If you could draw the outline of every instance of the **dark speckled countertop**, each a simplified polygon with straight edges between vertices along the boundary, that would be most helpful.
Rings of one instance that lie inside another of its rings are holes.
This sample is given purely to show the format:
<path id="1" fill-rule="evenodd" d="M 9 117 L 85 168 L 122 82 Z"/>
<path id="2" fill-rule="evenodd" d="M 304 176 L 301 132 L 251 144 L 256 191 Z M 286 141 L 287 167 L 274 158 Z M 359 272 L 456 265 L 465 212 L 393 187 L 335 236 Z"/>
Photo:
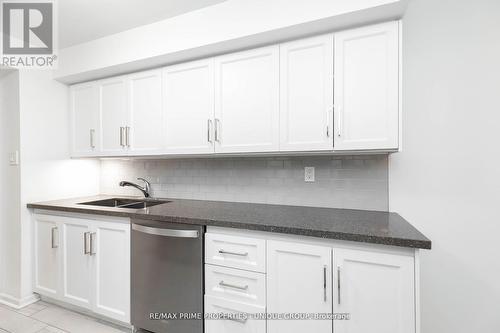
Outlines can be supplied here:
<path id="1" fill-rule="evenodd" d="M 171 202 L 144 209 L 129 209 L 82 205 L 78 203 L 113 198 L 113 196 L 97 196 L 27 204 L 28 208 L 101 215 L 146 219 L 170 222 L 264 231 L 317 237 L 413 248 L 431 249 L 431 241 L 398 214 L 386 212 L 344 209 L 241 203 L 176 199 L 163 199 Z"/>

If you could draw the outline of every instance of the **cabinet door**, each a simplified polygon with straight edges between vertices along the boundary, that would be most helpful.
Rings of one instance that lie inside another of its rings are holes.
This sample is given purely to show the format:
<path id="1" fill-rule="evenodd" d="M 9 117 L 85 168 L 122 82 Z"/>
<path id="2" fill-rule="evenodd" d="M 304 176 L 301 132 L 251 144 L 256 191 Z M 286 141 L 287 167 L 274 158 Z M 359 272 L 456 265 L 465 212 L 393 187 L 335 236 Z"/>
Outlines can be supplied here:
<path id="1" fill-rule="evenodd" d="M 72 155 L 76 157 L 81 156 L 89 156 L 97 153 L 100 149 L 100 127 L 99 104 L 99 89 L 97 84 L 94 83 L 72 86 L 70 91 L 71 97 L 71 122 L 72 136 L 71 140 L 72 150 Z"/>
<path id="2" fill-rule="evenodd" d="M 413 257 L 379 253 L 340 249 L 335 249 L 335 282 L 334 313 L 350 313 L 350 320 L 334 320 L 334 332 L 339 333 L 408 333 L 415 332 L 414 268 L 414 262 Z"/>
<path id="3" fill-rule="evenodd" d="M 216 153 L 279 151 L 279 46 L 271 46 L 222 56 L 215 59 L 215 127 Z"/>
<path id="4" fill-rule="evenodd" d="M 102 130 L 102 153 L 108 155 L 122 155 L 126 154 L 127 143 L 125 129 L 129 124 L 129 119 L 127 107 L 127 91 L 126 80 L 123 76 L 103 81 L 100 84 Z"/>
<path id="5" fill-rule="evenodd" d="M 232 301 L 222 298 L 205 295 L 205 313 L 209 315 L 212 314 L 225 314 L 227 317 L 216 319 L 209 319 L 205 320 L 205 333 L 266 333 L 266 321 L 264 320 L 250 318 L 251 315 L 258 316 L 265 314 L 265 307 L 262 306 L 250 305 L 246 303 Z"/>
<path id="6" fill-rule="evenodd" d="M 213 58 L 169 67 L 165 68 L 163 72 L 165 85 L 164 90 L 166 133 L 166 152 L 176 154 L 213 153 L 214 149 L 213 142 L 214 138 L 213 127 L 214 105 Z"/>
<path id="7" fill-rule="evenodd" d="M 91 235 L 91 255 L 93 259 L 93 270 L 92 279 L 94 282 L 94 302 L 93 311 L 97 313 L 126 323 L 130 322 L 130 225 L 125 223 L 101 222 L 96 222 Z"/>
<path id="8" fill-rule="evenodd" d="M 62 238 L 63 258 L 62 262 L 63 272 L 62 300 L 69 303 L 86 308 L 91 308 L 91 258 L 89 252 L 89 242 L 90 230 L 88 222 L 84 220 L 67 218 L 62 224 Z"/>
<path id="9" fill-rule="evenodd" d="M 267 291 L 268 313 L 332 313 L 332 306 L 331 248 L 326 247 L 276 241 L 268 241 L 267 254 Z M 295 333 L 311 332 L 320 333 L 332 333 L 332 320 L 268 320 L 267 325 L 267 333 L 280 333 L 284 332 Z"/>
<path id="10" fill-rule="evenodd" d="M 280 151 L 300 151 L 333 150 L 333 34 L 321 36 L 280 44 Z"/>
<path id="11" fill-rule="evenodd" d="M 60 249 L 59 228 L 57 222 L 53 221 L 49 216 L 36 215 L 34 219 L 34 290 L 41 294 L 49 297 L 56 298 L 59 294 L 59 290 L 60 256 L 59 257 Z"/>
<path id="12" fill-rule="evenodd" d="M 335 33 L 335 135 L 334 150 L 365 150 L 376 149 L 389 150 L 398 148 L 399 106 L 399 48 L 398 23 L 394 21 L 372 26 Z"/>
<path id="13" fill-rule="evenodd" d="M 162 101 L 162 83 L 161 70 L 154 70 L 130 75 L 128 81 L 130 117 L 130 125 L 127 133 L 130 147 L 130 154 L 139 155 L 157 154 L 161 152 L 163 146 L 164 128 Z"/>

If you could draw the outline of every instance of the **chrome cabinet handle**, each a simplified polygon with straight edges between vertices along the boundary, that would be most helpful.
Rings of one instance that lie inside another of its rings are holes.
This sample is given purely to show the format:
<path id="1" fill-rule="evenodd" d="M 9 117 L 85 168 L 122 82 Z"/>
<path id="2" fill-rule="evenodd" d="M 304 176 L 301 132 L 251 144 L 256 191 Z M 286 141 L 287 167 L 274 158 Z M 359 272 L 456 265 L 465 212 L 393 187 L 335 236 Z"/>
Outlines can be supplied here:
<path id="1" fill-rule="evenodd" d="M 130 147 L 130 135 L 131 127 L 127 126 L 126 128 L 125 126 L 125 146 Z"/>
<path id="2" fill-rule="evenodd" d="M 92 149 L 95 148 L 95 144 L 94 139 L 95 129 L 90 129 L 90 146 Z"/>
<path id="3" fill-rule="evenodd" d="M 342 110 L 339 106 L 338 111 L 338 131 L 337 136 L 340 137 L 342 136 L 342 123 L 343 119 L 342 114 Z"/>
<path id="4" fill-rule="evenodd" d="M 170 229 L 166 229 L 154 228 L 136 224 L 132 224 L 132 230 L 152 235 L 172 237 L 183 238 L 198 238 L 199 234 L 198 230 L 184 230 Z"/>
<path id="5" fill-rule="evenodd" d="M 216 118 L 215 121 L 215 140 L 216 142 L 220 142 L 219 132 L 219 128 L 220 120 Z"/>
<path id="6" fill-rule="evenodd" d="M 241 256 L 245 257 L 248 256 L 248 252 L 241 253 L 235 252 L 226 251 L 222 249 L 218 250 L 219 254 L 225 254 L 237 256 Z"/>
<path id="7" fill-rule="evenodd" d="M 88 243 L 90 232 L 86 232 L 83 234 L 84 250 L 84 255 L 86 255 L 90 253 L 88 249 Z"/>
<path id="8" fill-rule="evenodd" d="M 340 266 L 338 266 L 337 269 L 337 299 L 339 306 L 341 303 L 341 296 L 340 294 L 341 290 L 340 273 Z"/>
<path id="9" fill-rule="evenodd" d="M 210 143 L 212 143 L 212 137 L 211 133 L 212 125 L 212 120 L 210 119 L 208 119 L 207 124 L 207 141 Z"/>
<path id="10" fill-rule="evenodd" d="M 241 324 L 245 324 L 247 321 L 246 317 L 245 319 L 232 318 L 230 317 L 228 318 L 226 318 L 226 320 L 233 321 Z"/>
<path id="11" fill-rule="evenodd" d="M 330 137 L 330 113 L 332 112 L 332 108 L 330 108 L 330 110 L 329 108 L 327 112 L 326 123 L 326 137 Z"/>
<path id="12" fill-rule="evenodd" d="M 243 286 L 239 286 L 232 284 L 225 283 L 224 281 L 220 281 L 219 284 L 222 287 L 226 287 L 241 290 L 248 290 L 249 286 L 247 285 Z"/>
<path id="13" fill-rule="evenodd" d="M 58 229 L 58 227 L 52 227 L 51 232 L 51 248 L 58 248 L 58 244 L 55 243 L 55 233 Z"/>
<path id="14" fill-rule="evenodd" d="M 120 127 L 120 146 L 123 147 L 124 147 L 124 127 Z"/>
<path id="15" fill-rule="evenodd" d="M 324 302 L 328 301 L 327 300 L 327 268 L 326 264 L 323 268 L 323 280 L 324 298 Z"/>
<path id="16" fill-rule="evenodd" d="M 95 243 L 94 237 L 97 235 L 95 234 L 97 233 L 94 232 L 90 233 L 90 248 L 89 255 L 91 255 L 91 256 L 96 254 L 94 247 L 94 241 Z"/>

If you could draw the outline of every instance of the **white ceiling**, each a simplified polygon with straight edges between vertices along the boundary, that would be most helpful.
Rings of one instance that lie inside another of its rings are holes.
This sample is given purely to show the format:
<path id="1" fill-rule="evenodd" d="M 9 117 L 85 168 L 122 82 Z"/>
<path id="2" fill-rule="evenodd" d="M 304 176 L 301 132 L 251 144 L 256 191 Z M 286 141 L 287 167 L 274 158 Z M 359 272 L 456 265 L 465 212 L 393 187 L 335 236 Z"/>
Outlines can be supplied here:
<path id="1" fill-rule="evenodd" d="M 58 1 L 59 21 L 59 48 L 63 48 L 120 32 L 143 25 L 155 22 L 201 8 L 213 5 L 227 0 L 62 0 Z"/>

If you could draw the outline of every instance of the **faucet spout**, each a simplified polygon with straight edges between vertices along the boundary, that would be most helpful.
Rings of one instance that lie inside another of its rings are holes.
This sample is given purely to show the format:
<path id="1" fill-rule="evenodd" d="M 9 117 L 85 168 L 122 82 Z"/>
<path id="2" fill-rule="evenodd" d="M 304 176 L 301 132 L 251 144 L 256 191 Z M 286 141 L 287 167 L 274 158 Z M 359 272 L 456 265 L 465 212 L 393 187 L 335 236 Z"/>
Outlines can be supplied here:
<path id="1" fill-rule="evenodd" d="M 119 184 L 119 186 L 123 187 L 130 186 L 135 188 L 139 190 L 143 193 L 144 197 L 149 198 L 150 196 L 151 189 L 151 185 L 148 181 L 143 178 L 136 178 L 144 182 L 144 186 L 141 186 L 137 184 L 127 181 L 121 181 Z"/>

